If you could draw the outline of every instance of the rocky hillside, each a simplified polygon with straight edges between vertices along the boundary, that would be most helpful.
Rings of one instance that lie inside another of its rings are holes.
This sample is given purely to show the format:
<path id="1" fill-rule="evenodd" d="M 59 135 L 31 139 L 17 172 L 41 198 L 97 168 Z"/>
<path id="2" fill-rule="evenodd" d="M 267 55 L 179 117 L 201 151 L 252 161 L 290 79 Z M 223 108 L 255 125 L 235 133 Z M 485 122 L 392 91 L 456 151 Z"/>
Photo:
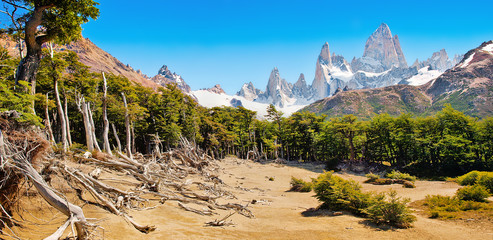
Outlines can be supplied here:
<path id="1" fill-rule="evenodd" d="M 477 48 L 466 53 L 463 60 L 453 68 L 447 71 L 435 80 L 427 84 L 425 93 L 433 99 L 435 108 L 437 108 L 447 103 L 451 104 L 455 108 L 468 114 L 474 116 L 493 116 L 493 40 L 482 44 Z"/>
<path id="2" fill-rule="evenodd" d="M 76 52 L 79 57 L 81 62 L 86 65 L 90 67 L 91 71 L 101 73 L 99 72 L 103 72 L 112 73 L 116 75 L 120 75 L 125 77 L 132 81 L 142 85 L 143 86 L 152 88 L 156 89 L 158 85 L 152 81 L 150 81 L 148 77 L 141 73 L 140 70 L 136 71 L 130 66 L 124 64 L 116 58 L 107 52 L 97 46 L 87 38 L 81 38 L 81 39 L 68 45 L 62 46 L 57 46 L 56 49 L 60 51 L 63 50 L 68 50 Z"/>
<path id="3" fill-rule="evenodd" d="M 97 73 L 104 72 L 113 74 L 123 76 L 134 82 L 146 87 L 156 89 L 161 86 L 165 87 L 167 84 L 174 83 L 183 91 L 187 94 L 191 92 L 190 86 L 184 81 L 180 75 L 170 71 L 168 67 L 165 65 L 159 70 L 157 75 L 151 78 L 145 75 L 139 70 L 134 70 L 131 66 L 124 64 L 116 58 L 96 45 L 87 38 L 82 37 L 79 40 L 67 45 L 54 46 L 56 51 L 61 51 L 68 50 L 77 53 L 82 63 L 90 67 L 90 70 Z M 1 46 L 7 49 L 10 55 L 17 57 L 19 56 L 19 45 L 8 36 L 4 35 L 0 35 L 0 46 Z"/>
<path id="4" fill-rule="evenodd" d="M 314 112 L 320 114 L 326 114 L 331 117 L 353 114 L 362 118 L 367 118 L 376 114 L 385 113 L 392 115 L 398 115 L 404 113 L 412 113 L 416 115 L 425 115 L 432 114 L 440 110 L 444 104 L 450 104 L 456 109 L 462 111 L 471 116 L 482 117 L 493 115 L 493 41 L 489 41 L 470 51 L 465 55 L 463 60 L 434 80 L 420 86 L 398 85 L 380 88 L 344 91 L 339 91 L 333 96 L 318 101 L 301 110 Z"/>
<path id="5" fill-rule="evenodd" d="M 424 114 L 431 106 L 431 99 L 423 93 L 419 88 L 407 85 L 397 85 L 380 88 L 343 91 L 338 91 L 334 96 L 319 100 L 312 104 L 300 110 L 314 112 L 318 114 L 325 114 L 331 117 L 337 117 L 352 114 L 364 119 L 368 119 L 376 114 L 385 113 L 392 115 L 399 115 L 403 113 L 409 113 Z"/>

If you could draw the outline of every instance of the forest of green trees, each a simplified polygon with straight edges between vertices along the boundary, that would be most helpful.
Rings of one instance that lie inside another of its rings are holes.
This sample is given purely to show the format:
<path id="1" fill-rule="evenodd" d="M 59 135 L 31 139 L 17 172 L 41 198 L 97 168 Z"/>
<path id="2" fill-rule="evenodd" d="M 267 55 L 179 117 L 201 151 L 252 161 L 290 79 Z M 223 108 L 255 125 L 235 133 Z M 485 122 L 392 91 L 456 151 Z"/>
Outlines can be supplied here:
<path id="1" fill-rule="evenodd" d="M 362 161 L 398 169 L 422 176 L 463 174 L 471 170 L 493 170 L 493 117 L 478 120 L 446 106 L 436 116 L 414 117 L 408 114 L 394 117 L 384 114 L 375 116 L 370 121 L 361 121 L 351 115 L 331 119 L 308 112 L 298 112 L 286 118 L 271 105 L 266 116 L 257 116 L 256 112 L 240 107 L 217 107 L 210 109 L 199 106 L 195 100 L 173 85 L 155 91 L 133 83 L 126 78 L 107 74 L 107 114 L 110 125 L 115 126 L 108 138 L 114 150 L 120 145 L 119 139 L 126 139 L 125 113 L 127 108 L 130 124 L 130 148 L 132 152 L 151 153 L 156 143 L 163 149 L 174 148 L 183 136 L 218 159 L 232 154 L 242 158 L 269 159 L 283 158 L 287 160 L 308 161 L 324 161 L 330 169 L 343 161 L 353 162 Z M 61 143 L 62 129 L 56 98 L 55 81 L 60 93 L 60 103 L 68 119 L 68 141 L 72 148 L 87 148 L 85 129 L 80 101 L 85 101 L 91 113 L 95 128 L 97 146 L 103 146 L 103 104 L 104 86 L 102 74 L 90 72 L 88 67 L 80 63 L 76 54 L 68 51 L 51 54 L 48 50 L 44 50 L 37 77 L 36 95 L 30 95 L 29 84 L 21 81 L 19 85 L 15 85 L 14 73 L 20 59 L 10 57 L 5 49 L 0 49 L 0 111 L 17 110 L 24 113 L 22 119 L 44 128 L 51 126 L 54 142 Z M 129 107 L 124 106 L 124 95 Z"/>

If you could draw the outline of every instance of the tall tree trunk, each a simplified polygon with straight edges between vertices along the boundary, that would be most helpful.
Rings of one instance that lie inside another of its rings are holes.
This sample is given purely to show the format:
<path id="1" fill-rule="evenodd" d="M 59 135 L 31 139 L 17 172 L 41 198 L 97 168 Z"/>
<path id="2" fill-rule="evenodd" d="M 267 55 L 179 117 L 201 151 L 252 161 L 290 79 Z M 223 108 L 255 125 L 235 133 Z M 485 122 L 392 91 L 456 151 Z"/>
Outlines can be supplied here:
<path id="1" fill-rule="evenodd" d="M 43 11 L 51 7 L 51 4 L 46 6 L 35 6 L 35 8 L 27 21 L 24 29 L 25 33 L 25 39 L 27 54 L 20 62 L 18 66 L 15 78 L 15 84 L 18 85 L 20 81 L 25 81 L 31 83 L 31 95 L 35 96 L 36 90 L 36 76 L 40 61 L 41 61 L 42 49 L 42 44 L 49 41 L 52 37 L 51 35 L 47 35 L 37 36 L 38 26 L 42 25 Z M 35 110 L 34 106 L 35 102 L 33 99 L 32 104 L 32 110 L 35 115 Z"/>
<path id="2" fill-rule="evenodd" d="M 45 123 L 48 133 L 50 142 L 55 143 L 55 141 L 52 128 L 51 125 L 51 123 L 49 115 L 49 111 L 48 107 L 49 103 L 48 93 L 46 93 L 46 106 L 45 110 L 46 120 L 46 125 Z"/>
<path id="3" fill-rule="evenodd" d="M 93 139 L 91 132 L 91 126 L 89 121 L 89 117 L 87 107 L 87 105 L 83 96 L 78 95 L 76 96 L 77 100 L 77 106 L 79 111 L 83 116 L 84 129 L 85 129 L 86 144 L 88 151 L 92 152 L 94 150 L 94 146 Z"/>
<path id="4" fill-rule="evenodd" d="M 103 114 L 103 132 L 104 150 L 110 155 L 112 155 L 109 140 L 108 133 L 109 135 L 109 122 L 107 118 L 107 81 L 104 72 L 102 73 L 103 77 L 103 110 L 102 108 Z"/>
<path id="5" fill-rule="evenodd" d="M 117 143 L 118 151 L 120 152 L 122 151 L 121 147 L 121 143 L 119 138 L 114 124 L 112 122 L 111 126 L 112 126 L 113 133 Z"/>
<path id="6" fill-rule="evenodd" d="M 72 140 L 70 130 L 70 126 L 68 114 L 68 102 L 65 90 L 63 91 L 64 99 L 64 106 L 65 118 L 66 124 L 67 138 L 69 146 L 72 146 Z"/>
<path id="7" fill-rule="evenodd" d="M 90 125 L 91 135 L 93 139 L 94 148 L 99 151 L 101 151 L 101 148 L 99 146 L 95 132 L 95 126 L 93 118 L 93 116 L 92 112 L 90 108 L 90 103 L 87 103 L 87 109 L 89 117 L 89 121 Z"/>
<path id="8" fill-rule="evenodd" d="M 135 136 L 134 126 L 134 122 L 132 120 L 131 122 L 131 128 L 132 142 L 131 140 L 132 144 L 132 153 L 135 153 L 136 151 Z"/>
<path id="9" fill-rule="evenodd" d="M 54 64 L 53 59 L 53 50 L 51 42 L 50 45 L 51 63 L 53 67 L 52 71 L 55 71 L 51 74 L 53 74 L 55 96 L 60 123 L 61 131 L 61 141 L 63 148 L 63 152 L 67 152 L 68 150 L 67 131 L 65 115 L 63 107 L 60 98 L 60 96 L 58 88 L 58 78 Z"/>
<path id="10" fill-rule="evenodd" d="M 131 145 L 131 136 L 130 121 L 127 102 L 125 95 L 123 92 L 121 93 L 123 98 L 125 110 L 125 119 L 126 137 L 126 152 L 128 157 L 131 158 L 132 158 Z"/>

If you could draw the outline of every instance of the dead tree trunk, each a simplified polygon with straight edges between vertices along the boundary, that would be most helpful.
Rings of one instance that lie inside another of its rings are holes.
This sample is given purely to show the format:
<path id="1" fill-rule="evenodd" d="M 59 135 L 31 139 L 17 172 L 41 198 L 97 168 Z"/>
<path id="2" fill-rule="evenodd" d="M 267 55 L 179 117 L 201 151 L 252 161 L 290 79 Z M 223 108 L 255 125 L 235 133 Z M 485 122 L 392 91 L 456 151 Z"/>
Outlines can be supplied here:
<path id="1" fill-rule="evenodd" d="M 110 155 L 112 155 L 108 136 L 109 132 L 109 122 L 107 118 L 107 81 L 104 72 L 103 73 L 103 84 L 104 82 L 103 89 L 103 110 L 102 108 L 103 115 L 103 138 L 104 144 L 103 142 L 104 150 Z"/>
<path id="2" fill-rule="evenodd" d="M 79 206 L 74 205 L 56 194 L 49 186 L 42 177 L 32 166 L 24 152 L 15 152 L 15 150 L 9 148 L 5 143 L 2 132 L 0 130 L 0 159 L 4 160 L 4 157 L 12 156 L 12 162 L 15 164 L 17 168 L 22 169 L 24 175 L 31 180 L 33 184 L 43 198 L 52 206 L 70 218 L 75 220 L 75 224 L 77 231 L 78 239 L 87 239 L 87 228 L 88 224 L 82 210 Z"/>
<path id="3" fill-rule="evenodd" d="M 131 128 L 132 142 L 131 140 L 132 144 L 131 143 L 132 147 L 132 153 L 135 153 L 136 151 L 135 137 L 134 126 L 135 125 L 133 121 L 131 121 Z"/>
<path id="4" fill-rule="evenodd" d="M 68 102 L 65 90 L 63 91 L 64 99 L 64 105 L 65 117 L 67 133 L 67 138 L 69 146 L 72 146 L 73 143 L 72 142 L 70 130 L 70 126 L 68 114 Z"/>
<path id="5" fill-rule="evenodd" d="M 112 126 L 113 133 L 117 143 L 118 151 L 120 152 L 122 151 L 121 147 L 121 143 L 119 138 L 114 124 L 112 122 L 111 126 Z"/>
<path id="6" fill-rule="evenodd" d="M 100 149 L 95 132 L 95 126 L 91 109 L 90 108 L 90 103 L 86 103 L 87 105 L 87 109 L 89 117 L 89 121 L 90 127 L 91 136 L 93 139 L 94 148 L 99 151 L 101 151 L 101 147 Z"/>
<path id="7" fill-rule="evenodd" d="M 51 123 L 49 115 L 49 102 L 48 93 L 46 93 L 46 105 L 45 109 L 46 121 L 46 125 L 45 123 L 48 133 L 50 142 L 55 143 L 55 141 L 52 128 L 51 125 Z"/>
<path id="8" fill-rule="evenodd" d="M 50 42 L 50 47 L 51 61 L 53 68 L 52 70 L 54 71 L 52 74 L 54 85 L 55 97 L 60 121 L 61 129 L 61 141 L 63 148 L 64 152 L 68 151 L 67 131 L 65 115 L 60 98 L 60 95 L 58 89 L 58 76 L 57 76 L 53 61 L 53 50 L 52 45 Z"/>
<path id="9" fill-rule="evenodd" d="M 80 95 L 78 95 L 77 97 L 76 95 L 77 100 L 77 104 L 79 112 L 83 115 L 83 119 L 85 131 L 86 141 L 86 145 L 88 149 L 88 151 L 92 152 L 94 150 L 94 146 L 93 139 L 91 132 L 91 125 L 89 120 L 89 116 L 86 102 L 84 97 Z"/>
<path id="10" fill-rule="evenodd" d="M 126 137 L 126 152 L 128 157 L 132 159 L 132 155 L 131 138 L 131 133 L 130 120 L 127 102 L 126 99 L 125 95 L 123 92 L 121 93 L 123 98 L 125 110 L 125 119 Z"/>

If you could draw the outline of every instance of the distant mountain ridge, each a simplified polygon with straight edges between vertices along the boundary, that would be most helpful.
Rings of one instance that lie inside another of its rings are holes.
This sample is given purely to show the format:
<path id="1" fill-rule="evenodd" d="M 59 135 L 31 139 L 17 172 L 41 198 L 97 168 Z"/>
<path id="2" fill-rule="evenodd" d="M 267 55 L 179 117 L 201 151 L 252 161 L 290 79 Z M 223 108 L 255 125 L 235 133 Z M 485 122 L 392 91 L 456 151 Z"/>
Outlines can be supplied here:
<path id="1" fill-rule="evenodd" d="M 334 117 L 352 114 L 362 118 L 368 118 L 381 113 L 387 113 L 391 115 L 398 115 L 404 113 L 411 113 L 417 115 L 428 115 L 439 111 L 445 104 L 449 104 L 456 109 L 462 111 L 471 116 L 480 117 L 493 116 L 493 41 L 489 41 L 468 52 L 460 62 L 432 81 L 420 86 L 402 85 L 389 86 L 381 88 L 354 90 L 339 92 L 333 96 L 319 100 L 301 110 L 313 112 L 320 114 L 326 114 L 330 117 Z"/>
<path id="2" fill-rule="evenodd" d="M 444 49 L 435 53 L 428 59 L 420 63 L 418 59 L 411 67 L 408 66 L 397 35 L 393 36 L 387 24 L 382 23 L 366 41 L 364 52 L 362 58 L 353 58 L 350 63 L 340 56 L 330 51 L 329 42 L 324 43 L 316 62 L 315 75 L 311 85 L 307 85 L 303 72 L 295 84 L 291 84 L 284 79 L 275 77 L 281 75 L 276 67 L 272 71 L 265 91 L 258 90 L 251 83 L 243 85 L 237 95 L 255 101 L 272 104 L 281 107 L 288 105 L 301 105 L 308 104 L 332 95 L 339 89 L 369 89 L 390 86 L 398 84 L 421 85 L 437 77 L 442 73 L 453 66 L 461 60 L 461 56 L 456 56 L 451 60 Z"/>

